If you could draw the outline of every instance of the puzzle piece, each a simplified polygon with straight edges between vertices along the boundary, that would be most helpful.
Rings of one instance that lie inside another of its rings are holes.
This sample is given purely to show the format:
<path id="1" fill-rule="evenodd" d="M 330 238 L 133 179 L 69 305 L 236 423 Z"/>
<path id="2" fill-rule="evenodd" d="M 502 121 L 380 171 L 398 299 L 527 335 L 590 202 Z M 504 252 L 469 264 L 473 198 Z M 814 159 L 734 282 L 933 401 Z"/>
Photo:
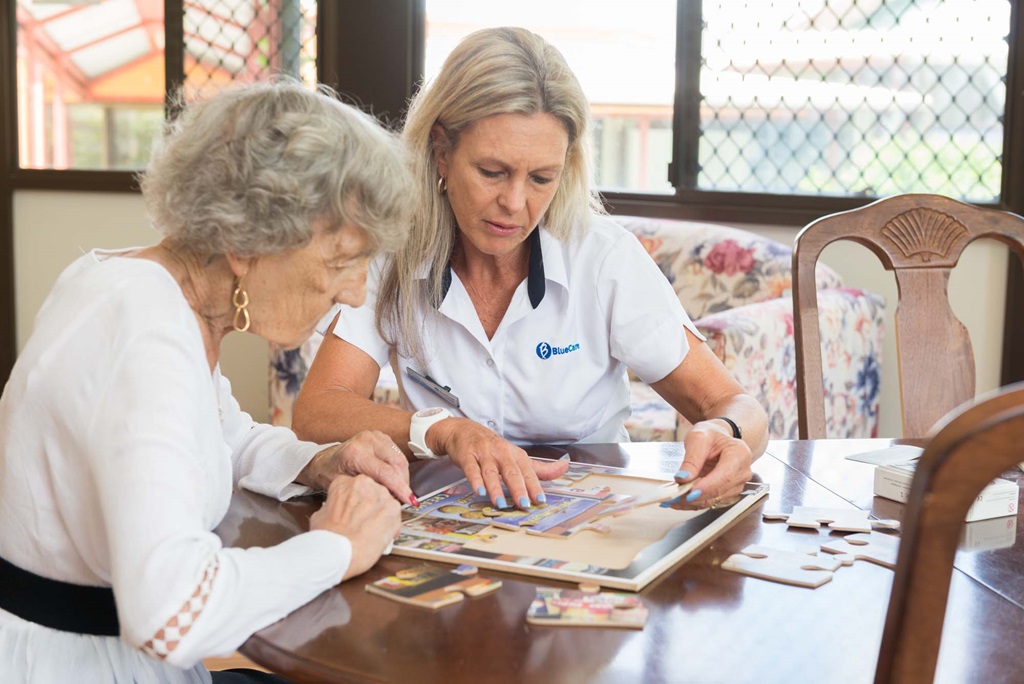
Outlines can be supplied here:
<path id="1" fill-rule="evenodd" d="M 545 587 L 537 587 L 535 597 L 528 610 L 526 618 L 528 623 L 536 625 L 613 627 L 641 629 L 648 617 L 648 611 L 639 595 L 619 592 L 601 592 L 599 585 L 583 583 L 579 590 Z"/>
<path id="2" fill-rule="evenodd" d="M 878 532 L 871 532 L 848 535 L 821 545 L 822 550 L 835 554 L 837 559 L 844 565 L 850 565 L 856 560 L 867 560 L 891 568 L 895 568 L 899 547 L 899 537 Z"/>
<path id="3" fill-rule="evenodd" d="M 814 529 L 825 528 L 832 530 L 868 533 L 872 531 L 872 527 L 883 529 L 899 530 L 899 520 L 875 520 L 869 519 L 869 512 L 858 509 L 824 508 L 796 506 L 791 513 L 771 512 L 763 512 L 763 518 L 770 520 L 785 520 L 788 526 Z"/>
<path id="4" fill-rule="evenodd" d="M 602 500 L 608 498 L 611 494 L 611 488 L 608 486 L 598 486 L 586 488 L 574 486 L 575 482 L 568 480 L 556 480 L 544 487 L 545 494 L 554 494 L 566 496 L 572 496 Z"/>
<path id="5" fill-rule="evenodd" d="M 576 464 L 571 464 L 568 469 L 556 482 L 567 482 L 571 485 L 579 480 L 585 479 L 589 475 L 591 474 L 591 471 Z"/>
<path id="6" fill-rule="evenodd" d="M 473 597 L 480 596 L 496 590 L 501 587 L 501 581 L 477 576 L 476 566 L 461 565 L 453 570 L 430 565 L 423 565 L 400 570 L 396 574 L 366 585 L 366 591 L 394 600 L 434 610 L 463 600 L 463 594 Z"/>
<path id="7" fill-rule="evenodd" d="M 723 569 L 763 579 L 799 586 L 815 588 L 831 580 L 834 571 L 843 564 L 839 558 L 818 555 L 814 552 L 804 552 L 774 548 L 755 544 L 745 547 L 740 553 L 732 554 L 720 565 Z"/>
<path id="8" fill-rule="evenodd" d="M 637 508 L 674 499 L 688 492 L 692 487 L 692 483 L 680 484 L 668 481 L 663 489 L 643 498 L 636 498 L 632 497 L 617 504 L 601 509 L 591 520 L 595 521 L 607 517 L 615 517 L 623 515 Z"/>

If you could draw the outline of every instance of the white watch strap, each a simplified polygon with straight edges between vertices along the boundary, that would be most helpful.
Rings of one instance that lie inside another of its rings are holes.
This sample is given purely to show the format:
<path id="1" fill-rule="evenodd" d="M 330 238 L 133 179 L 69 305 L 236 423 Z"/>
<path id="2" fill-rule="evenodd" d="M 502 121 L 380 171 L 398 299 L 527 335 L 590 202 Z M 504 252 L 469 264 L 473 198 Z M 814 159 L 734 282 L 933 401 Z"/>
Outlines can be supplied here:
<path id="1" fill-rule="evenodd" d="M 431 460 L 442 458 L 443 455 L 436 454 L 426 445 L 426 431 L 434 424 L 452 416 L 447 410 L 439 407 L 424 409 L 413 414 L 410 424 L 410 436 L 408 445 L 413 455 L 420 459 Z"/>

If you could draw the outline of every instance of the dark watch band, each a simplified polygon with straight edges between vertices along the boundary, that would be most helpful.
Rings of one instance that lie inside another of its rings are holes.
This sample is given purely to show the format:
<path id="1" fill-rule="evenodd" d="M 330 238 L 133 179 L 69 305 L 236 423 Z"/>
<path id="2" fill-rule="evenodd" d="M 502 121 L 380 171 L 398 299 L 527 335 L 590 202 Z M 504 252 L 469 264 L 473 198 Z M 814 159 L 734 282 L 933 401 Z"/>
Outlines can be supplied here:
<path id="1" fill-rule="evenodd" d="M 741 430 L 736 422 L 729 418 L 722 416 L 714 418 L 716 420 L 720 420 L 725 422 L 731 427 L 734 438 L 738 439 L 742 439 L 742 434 Z"/>

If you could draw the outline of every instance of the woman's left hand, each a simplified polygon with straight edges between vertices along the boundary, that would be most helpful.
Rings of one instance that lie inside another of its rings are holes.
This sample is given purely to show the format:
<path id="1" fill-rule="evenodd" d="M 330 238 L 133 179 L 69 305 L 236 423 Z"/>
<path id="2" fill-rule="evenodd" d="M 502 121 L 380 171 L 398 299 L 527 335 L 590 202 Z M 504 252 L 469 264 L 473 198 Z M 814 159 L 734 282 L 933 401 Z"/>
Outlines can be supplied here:
<path id="1" fill-rule="evenodd" d="M 693 483 L 688 493 L 671 502 L 671 507 L 679 509 L 698 509 L 714 507 L 723 502 L 728 502 L 740 495 L 745 484 L 751 480 L 753 456 L 749 447 L 742 439 L 735 438 L 724 430 L 715 421 L 702 421 L 691 428 L 684 441 L 685 456 L 675 479 L 681 483 Z"/>
<path id="2" fill-rule="evenodd" d="M 417 504 L 410 485 L 409 464 L 405 456 L 388 435 L 378 431 L 362 431 L 345 442 L 328 447 L 317 453 L 296 480 L 320 490 L 326 491 L 334 479 L 340 475 L 354 476 L 360 474 L 366 475 L 387 488 L 396 499 L 403 504 Z"/>

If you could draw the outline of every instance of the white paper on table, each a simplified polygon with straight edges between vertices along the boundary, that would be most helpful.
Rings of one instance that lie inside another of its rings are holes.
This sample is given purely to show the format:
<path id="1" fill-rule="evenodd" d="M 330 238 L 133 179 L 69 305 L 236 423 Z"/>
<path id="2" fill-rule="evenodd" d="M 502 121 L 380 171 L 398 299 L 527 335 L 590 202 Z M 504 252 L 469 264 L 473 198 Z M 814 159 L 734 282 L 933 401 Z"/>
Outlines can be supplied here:
<path id="1" fill-rule="evenodd" d="M 846 459 L 877 465 L 897 465 L 911 462 L 919 458 L 923 452 L 923 448 L 907 445 L 895 445 L 885 448 L 848 455 Z"/>

